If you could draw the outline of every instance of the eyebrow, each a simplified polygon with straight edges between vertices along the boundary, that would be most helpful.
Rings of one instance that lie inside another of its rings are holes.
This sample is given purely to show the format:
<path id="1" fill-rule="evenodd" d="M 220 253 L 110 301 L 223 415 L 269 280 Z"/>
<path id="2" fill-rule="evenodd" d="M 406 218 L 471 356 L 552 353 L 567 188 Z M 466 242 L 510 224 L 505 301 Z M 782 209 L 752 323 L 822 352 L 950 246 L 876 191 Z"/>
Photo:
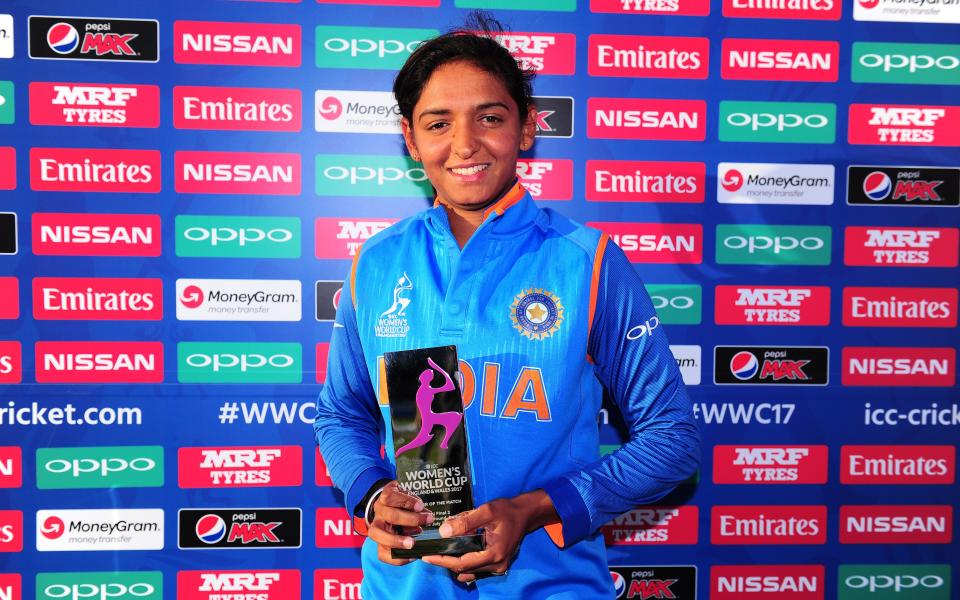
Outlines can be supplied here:
<path id="1" fill-rule="evenodd" d="M 449 114 L 453 111 L 449 109 L 443 108 L 436 108 L 432 109 L 427 109 L 419 114 L 418 121 L 426 116 L 439 115 L 441 116 Z M 483 103 L 474 107 L 474 110 L 481 111 L 491 108 L 498 107 L 508 110 L 510 109 L 505 103 L 497 101 Z"/>

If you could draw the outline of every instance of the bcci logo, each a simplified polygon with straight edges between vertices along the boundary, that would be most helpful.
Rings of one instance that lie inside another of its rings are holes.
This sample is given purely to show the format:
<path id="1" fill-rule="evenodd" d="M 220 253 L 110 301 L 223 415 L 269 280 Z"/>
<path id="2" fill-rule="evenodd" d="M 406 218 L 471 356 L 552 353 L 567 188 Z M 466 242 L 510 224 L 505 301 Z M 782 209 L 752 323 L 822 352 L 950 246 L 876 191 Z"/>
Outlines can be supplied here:
<path id="1" fill-rule="evenodd" d="M 523 335 L 533 340 L 542 340 L 553 335 L 559 328 L 564 318 L 564 309 L 559 298 L 551 292 L 538 288 L 532 288 L 517 294 L 511 306 L 511 319 L 515 328 Z"/>
<path id="2" fill-rule="evenodd" d="M 393 292 L 393 302 L 390 307 L 379 316 L 375 329 L 376 337 L 405 337 L 410 329 L 405 312 L 411 300 L 405 297 L 405 293 L 413 289 L 413 284 L 405 271 L 395 286 Z"/>

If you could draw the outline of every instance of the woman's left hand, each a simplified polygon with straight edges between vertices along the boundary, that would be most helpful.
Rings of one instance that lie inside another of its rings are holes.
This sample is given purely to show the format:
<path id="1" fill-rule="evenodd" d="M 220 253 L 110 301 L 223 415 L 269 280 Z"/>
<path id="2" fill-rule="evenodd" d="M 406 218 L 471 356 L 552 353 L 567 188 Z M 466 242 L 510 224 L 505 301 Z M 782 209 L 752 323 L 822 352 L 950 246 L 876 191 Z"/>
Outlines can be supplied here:
<path id="1" fill-rule="evenodd" d="M 469 534 L 481 528 L 485 530 L 485 548 L 480 551 L 468 553 L 459 557 L 435 555 L 423 557 L 424 562 L 449 569 L 455 573 L 458 581 L 470 584 L 480 575 L 505 575 L 524 536 L 529 532 L 557 520 L 556 512 L 548 495 L 541 489 L 508 499 L 500 498 L 484 504 L 473 510 L 464 512 L 446 519 L 440 528 L 440 534 L 443 538 Z"/>

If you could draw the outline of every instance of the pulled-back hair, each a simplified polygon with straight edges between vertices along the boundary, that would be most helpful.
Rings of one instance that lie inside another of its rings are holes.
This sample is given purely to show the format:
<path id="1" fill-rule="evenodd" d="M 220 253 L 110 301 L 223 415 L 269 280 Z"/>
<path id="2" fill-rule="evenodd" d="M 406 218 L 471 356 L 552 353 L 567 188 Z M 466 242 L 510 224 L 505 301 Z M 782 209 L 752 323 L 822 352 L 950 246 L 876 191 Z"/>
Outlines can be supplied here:
<path id="1" fill-rule="evenodd" d="M 420 97 L 425 86 L 436 69 L 445 64 L 460 61 L 466 62 L 498 78 L 517 105 L 521 122 L 525 119 L 528 109 L 532 104 L 532 81 L 535 74 L 531 71 L 524 71 L 506 49 L 496 41 L 496 37 L 507 32 L 502 24 L 491 15 L 483 11 L 474 11 L 468 17 L 462 27 L 451 30 L 420 45 L 408 58 L 396 76 L 393 87 L 393 92 L 402 115 L 409 121 L 413 121 L 413 110 Z"/>

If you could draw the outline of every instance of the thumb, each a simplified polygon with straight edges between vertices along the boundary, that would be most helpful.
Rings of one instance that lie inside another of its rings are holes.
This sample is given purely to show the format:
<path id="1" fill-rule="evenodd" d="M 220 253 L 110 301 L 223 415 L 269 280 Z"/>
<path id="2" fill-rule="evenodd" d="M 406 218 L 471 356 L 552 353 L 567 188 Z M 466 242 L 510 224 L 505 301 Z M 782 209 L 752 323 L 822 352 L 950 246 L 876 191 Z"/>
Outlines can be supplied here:
<path id="1" fill-rule="evenodd" d="M 482 525 L 483 519 L 477 510 L 472 510 L 447 518 L 443 523 L 439 529 L 440 536 L 445 538 L 467 534 Z"/>

